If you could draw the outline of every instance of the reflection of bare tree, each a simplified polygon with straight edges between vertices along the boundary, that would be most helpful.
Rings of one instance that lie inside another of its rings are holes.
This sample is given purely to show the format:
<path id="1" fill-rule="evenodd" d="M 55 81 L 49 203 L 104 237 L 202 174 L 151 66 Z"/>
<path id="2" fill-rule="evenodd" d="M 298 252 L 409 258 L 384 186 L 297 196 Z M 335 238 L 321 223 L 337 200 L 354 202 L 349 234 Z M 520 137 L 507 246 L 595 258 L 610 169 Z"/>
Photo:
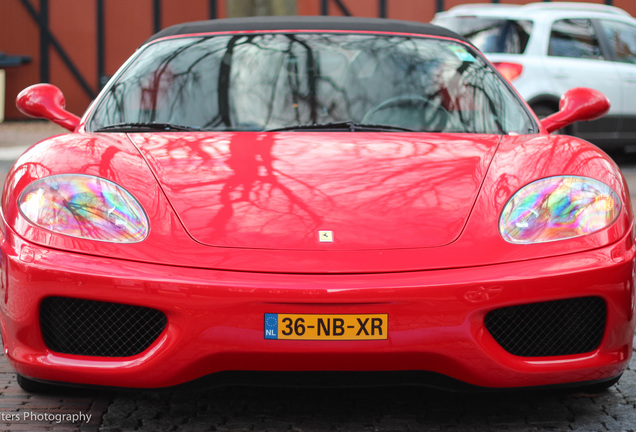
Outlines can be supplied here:
<path id="1" fill-rule="evenodd" d="M 115 146 L 109 146 L 102 148 L 105 146 L 95 146 L 95 140 L 90 140 L 93 141 L 88 143 L 87 148 L 95 154 L 99 156 L 99 162 L 93 162 L 86 165 L 82 166 L 82 172 L 87 172 L 93 167 L 97 167 L 99 176 L 117 181 L 120 175 L 114 167 L 113 161 L 121 149 Z"/>
<path id="2" fill-rule="evenodd" d="M 587 173 L 590 177 L 599 178 L 604 178 L 612 169 L 604 159 L 599 155 L 598 150 L 589 144 L 569 136 L 551 136 L 551 143 L 546 143 L 545 136 L 539 135 L 509 138 L 514 145 L 508 145 L 499 148 L 495 166 L 501 171 L 495 174 L 496 181 L 493 185 L 494 190 L 487 194 L 493 198 L 491 205 L 496 208 L 502 208 L 506 202 L 516 191 L 529 182 L 539 178 L 571 172 L 576 173 Z M 510 166 L 516 167 L 515 172 L 510 172 Z"/>
<path id="3" fill-rule="evenodd" d="M 169 183 L 169 189 L 179 197 L 193 197 L 188 203 L 186 211 L 202 215 L 205 220 L 197 218 L 196 225 L 214 227 L 213 239 L 225 238 L 227 231 L 227 226 L 231 224 L 241 224 L 246 211 L 254 211 L 262 224 L 258 229 L 266 232 L 268 222 L 273 223 L 282 218 L 291 218 L 307 226 L 308 231 L 313 232 L 322 222 L 322 218 L 312 206 L 317 199 L 329 206 L 332 199 L 320 190 L 320 186 L 296 177 L 285 170 L 285 163 L 280 162 L 275 166 L 276 160 L 272 153 L 275 142 L 272 134 L 259 134 L 255 140 L 246 140 L 244 136 L 237 136 L 225 134 L 218 144 L 214 139 L 205 140 L 204 135 L 183 136 L 178 139 L 154 139 L 151 145 L 160 145 L 161 150 L 156 156 L 178 171 Z"/>
<path id="4" fill-rule="evenodd" d="M 283 184 L 278 178 L 281 173 L 274 169 L 272 164 L 273 158 L 271 153 L 274 142 L 271 135 L 263 135 L 255 151 L 251 148 L 244 146 L 242 142 L 232 141 L 229 146 L 230 156 L 226 161 L 227 166 L 231 168 L 233 173 L 225 182 L 220 194 L 221 208 L 212 219 L 212 225 L 218 228 L 217 237 L 222 237 L 226 235 L 224 228 L 234 214 L 234 204 L 241 201 L 249 202 L 256 207 L 265 207 L 274 189 L 282 192 L 289 202 L 288 209 L 289 214 L 297 214 L 296 207 L 306 214 L 313 222 L 314 228 L 318 227 L 323 219 L 289 187 Z"/>
<path id="5" fill-rule="evenodd" d="M 19 164 L 16 164 L 16 168 L 9 173 L 5 182 L 7 186 L 4 187 L 8 190 L 12 190 L 16 187 L 17 183 L 22 177 L 24 175 L 26 175 L 33 179 L 36 179 L 44 177 L 53 173 L 50 167 L 49 168 L 45 162 L 39 162 L 32 161 L 28 162 L 23 162 Z"/>
<path id="6" fill-rule="evenodd" d="M 420 118 L 415 130 L 498 133 L 514 130 L 526 132 L 527 117 L 496 75 L 465 47 L 450 49 L 451 42 L 418 38 L 384 36 L 298 33 L 294 34 L 255 34 L 176 39 L 151 45 L 137 62 L 132 64 L 119 81 L 109 89 L 109 97 L 96 108 L 95 125 L 134 122 L 163 122 L 196 127 L 206 130 L 266 130 L 297 125 L 348 121 L 361 122 L 365 115 L 393 98 L 419 97 L 423 100 L 436 101 L 435 106 L 447 108 L 450 103 L 455 103 L 455 109 L 427 113 L 431 104 L 403 104 L 386 119 L 390 125 L 403 114 Z M 513 103 L 516 109 L 507 109 Z"/>
<path id="7" fill-rule="evenodd" d="M 344 133 L 317 143 L 315 134 L 226 133 L 213 135 L 202 133 L 187 137 L 171 134 L 153 138 L 144 143 L 135 138 L 141 149 L 147 148 L 155 161 L 168 196 L 191 234 L 201 242 L 215 245 L 294 248 L 312 245 L 318 229 L 334 229 L 342 241 L 353 238 L 360 248 L 381 242 L 398 247 L 413 247 L 425 242 L 441 244 L 457 233 L 473 200 L 497 141 L 491 137 L 473 140 L 456 136 L 449 141 L 437 139 L 409 140 L 401 134 L 386 134 L 380 143 L 372 135 L 362 134 L 352 144 Z M 406 236 L 397 236 L 395 231 L 410 234 Z"/>

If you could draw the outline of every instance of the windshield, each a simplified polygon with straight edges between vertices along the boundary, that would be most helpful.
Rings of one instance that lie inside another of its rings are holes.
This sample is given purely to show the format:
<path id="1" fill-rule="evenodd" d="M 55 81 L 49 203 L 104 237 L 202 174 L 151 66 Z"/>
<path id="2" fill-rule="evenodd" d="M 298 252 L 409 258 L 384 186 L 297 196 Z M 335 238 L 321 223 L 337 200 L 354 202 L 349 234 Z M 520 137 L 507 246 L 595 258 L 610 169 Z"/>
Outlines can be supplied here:
<path id="1" fill-rule="evenodd" d="M 306 34 L 249 34 L 175 38 L 157 42 L 143 48 L 115 81 L 104 90 L 86 127 L 93 131 L 118 125 L 161 124 L 207 131 L 263 131 L 339 123 L 362 125 L 376 125 L 423 132 L 526 133 L 534 130 L 535 126 L 523 105 L 492 68 L 467 46 L 454 41 L 420 37 L 312 33 Z"/>

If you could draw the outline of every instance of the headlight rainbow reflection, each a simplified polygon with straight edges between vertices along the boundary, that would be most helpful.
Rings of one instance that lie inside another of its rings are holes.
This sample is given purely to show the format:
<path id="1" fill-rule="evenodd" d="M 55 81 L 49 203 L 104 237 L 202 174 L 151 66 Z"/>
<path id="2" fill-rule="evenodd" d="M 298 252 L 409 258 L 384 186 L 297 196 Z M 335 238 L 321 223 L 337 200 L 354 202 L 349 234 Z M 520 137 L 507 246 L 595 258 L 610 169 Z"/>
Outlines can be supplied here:
<path id="1" fill-rule="evenodd" d="M 145 239 L 149 230 L 148 220 L 141 206 L 133 196 L 122 188 L 109 180 L 87 175 L 65 174 L 42 178 L 30 184 L 22 193 L 18 202 L 20 211 L 25 218 L 35 225 L 54 232 L 74 237 L 117 243 L 130 243 L 139 242 Z"/>
<path id="2" fill-rule="evenodd" d="M 591 234 L 608 226 L 614 222 L 620 213 L 621 205 L 619 198 L 610 187 L 599 181 L 588 178 L 572 176 L 558 176 L 535 181 L 522 188 L 508 201 L 500 217 L 499 231 L 507 242 L 524 244 L 548 242 Z"/>

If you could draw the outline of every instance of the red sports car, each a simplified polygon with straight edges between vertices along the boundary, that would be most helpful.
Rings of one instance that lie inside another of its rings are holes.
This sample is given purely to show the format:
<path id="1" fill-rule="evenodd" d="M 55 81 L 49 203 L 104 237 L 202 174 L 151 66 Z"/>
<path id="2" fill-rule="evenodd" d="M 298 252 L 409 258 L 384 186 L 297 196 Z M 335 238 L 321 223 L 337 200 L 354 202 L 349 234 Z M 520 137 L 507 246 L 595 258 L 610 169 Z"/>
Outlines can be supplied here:
<path id="1" fill-rule="evenodd" d="M 470 43 L 450 31 L 426 24 L 387 20 L 310 17 L 199 21 L 168 28 L 151 37 L 119 70 L 81 119 L 66 111 L 60 90 L 43 83 L 24 90 L 16 102 L 24 113 L 56 122 L 72 132 L 39 142 L 19 158 L 7 177 L 2 199 L 0 318 L 5 351 L 24 389 L 37 390 L 45 383 L 152 388 L 176 386 L 201 380 L 209 384 L 270 381 L 312 385 L 409 382 L 470 389 L 551 386 L 607 387 L 616 382 L 631 360 L 634 329 L 634 220 L 625 179 L 613 161 L 595 146 L 579 139 L 550 133 L 576 121 L 601 117 L 609 108 L 607 97 L 583 87 L 564 94 L 559 112 L 539 122 L 522 99 Z"/>

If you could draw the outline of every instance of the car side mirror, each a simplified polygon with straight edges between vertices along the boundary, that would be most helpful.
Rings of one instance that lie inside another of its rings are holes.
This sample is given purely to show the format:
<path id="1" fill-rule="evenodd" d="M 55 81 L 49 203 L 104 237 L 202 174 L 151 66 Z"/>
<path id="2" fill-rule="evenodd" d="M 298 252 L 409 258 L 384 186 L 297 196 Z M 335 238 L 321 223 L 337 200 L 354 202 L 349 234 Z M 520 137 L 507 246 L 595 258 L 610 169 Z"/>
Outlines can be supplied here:
<path id="1" fill-rule="evenodd" d="M 50 84 L 42 83 L 30 86 L 20 92 L 17 97 L 16 102 L 17 108 L 25 115 L 36 118 L 42 118 L 53 122 L 65 128 L 70 131 L 74 131 L 80 123 L 79 117 L 65 110 L 65 99 L 61 90 L 57 87 Z"/>
<path id="2" fill-rule="evenodd" d="M 549 134 L 550 133 L 579 121 L 588 121 L 597 119 L 602 117 L 610 110 L 610 101 L 604 94 L 596 90 L 582 87 L 569 89 L 561 98 L 559 104 L 559 111 L 543 119 L 541 124 Z"/>

